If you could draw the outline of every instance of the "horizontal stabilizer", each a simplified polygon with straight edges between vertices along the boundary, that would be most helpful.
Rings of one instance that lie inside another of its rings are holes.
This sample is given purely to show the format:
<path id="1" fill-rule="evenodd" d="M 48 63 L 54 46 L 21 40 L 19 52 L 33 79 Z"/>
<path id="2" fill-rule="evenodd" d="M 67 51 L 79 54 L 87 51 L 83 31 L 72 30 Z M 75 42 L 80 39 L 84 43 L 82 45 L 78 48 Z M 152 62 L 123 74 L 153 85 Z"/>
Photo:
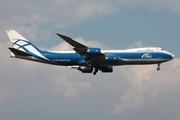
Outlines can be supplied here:
<path id="1" fill-rule="evenodd" d="M 22 56 L 34 56 L 32 55 L 27 53 L 14 48 L 9 48 L 11 52 L 15 54 L 15 55 Z"/>

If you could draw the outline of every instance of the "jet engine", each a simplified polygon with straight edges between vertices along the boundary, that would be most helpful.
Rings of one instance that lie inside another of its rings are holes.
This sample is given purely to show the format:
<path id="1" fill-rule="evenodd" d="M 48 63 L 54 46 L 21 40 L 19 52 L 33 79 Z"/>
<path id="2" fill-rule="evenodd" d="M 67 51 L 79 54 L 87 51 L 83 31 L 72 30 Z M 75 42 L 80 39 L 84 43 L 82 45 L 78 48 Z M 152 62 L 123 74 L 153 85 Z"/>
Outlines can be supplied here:
<path id="1" fill-rule="evenodd" d="M 83 73 L 92 73 L 93 69 L 93 67 L 88 66 L 82 67 L 82 66 L 77 69 L 79 70 Z"/>
<path id="2" fill-rule="evenodd" d="M 100 70 L 103 72 L 113 72 L 113 67 L 111 66 L 102 66 L 104 67 L 100 67 Z"/>
<path id="3" fill-rule="evenodd" d="M 117 63 L 119 60 L 119 56 L 115 55 L 111 56 L 108 56 L 105 58 L 108 62 L 113 63 Z"/>
<path id="4" fill-rule="evenodd" d="M 91 55 L 96 55 L 97 56 L 101 54 L 101 49 L 99 48 L 89 48 L 87 52 Z"/>

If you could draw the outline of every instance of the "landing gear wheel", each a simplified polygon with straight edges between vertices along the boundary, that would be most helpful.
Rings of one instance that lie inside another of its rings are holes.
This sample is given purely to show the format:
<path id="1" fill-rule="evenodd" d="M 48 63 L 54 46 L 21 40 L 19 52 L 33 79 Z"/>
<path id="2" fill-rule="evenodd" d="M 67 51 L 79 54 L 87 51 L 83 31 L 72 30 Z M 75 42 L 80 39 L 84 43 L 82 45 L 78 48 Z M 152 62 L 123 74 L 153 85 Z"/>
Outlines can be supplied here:
<path id="1" fill-rule="evenodd" d="M 95 76 L 98 71 L 98 69 L 96 67 L 93 73 L 93 76 L 94 74 Z"/>
<path id="2" fill-rule="evenodd" d="M 157 69 L 159 72 L 160 68 L 160 67 L 158 67 Z"/>
<path id="3" fill-rule="evenodd" d="M 160 64 L 158 64 L 158 67 L 157 69 L 159 72 L 160 68 Z"/>

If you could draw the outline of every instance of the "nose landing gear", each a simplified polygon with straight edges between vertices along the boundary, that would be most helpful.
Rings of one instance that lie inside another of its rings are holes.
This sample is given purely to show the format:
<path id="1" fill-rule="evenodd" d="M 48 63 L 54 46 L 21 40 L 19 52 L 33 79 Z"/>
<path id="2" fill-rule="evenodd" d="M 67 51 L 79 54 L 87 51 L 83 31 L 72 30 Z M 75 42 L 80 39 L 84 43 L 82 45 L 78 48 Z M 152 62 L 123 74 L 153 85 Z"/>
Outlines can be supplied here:
<path id="1" fill-rule="evenodd" d="M 160 64 L 159 62 L 157 69 L 158 72 L 160 69 Z"/>

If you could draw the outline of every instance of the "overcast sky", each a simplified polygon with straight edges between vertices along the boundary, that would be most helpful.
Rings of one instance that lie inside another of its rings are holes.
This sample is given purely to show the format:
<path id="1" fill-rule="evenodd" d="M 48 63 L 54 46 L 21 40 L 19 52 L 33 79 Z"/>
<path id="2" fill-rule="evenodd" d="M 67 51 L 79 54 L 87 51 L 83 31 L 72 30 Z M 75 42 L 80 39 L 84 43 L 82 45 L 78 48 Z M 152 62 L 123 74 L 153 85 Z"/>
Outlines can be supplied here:
<path id="1" fill-rule="evenodd" d="M 33 0 L 29 1 L 23 0 L 8 0 L 4 1 L 0 0 L 0 52 L 1 56 L 0 63 L 0 120 L 81 120 L 174 120 L 180 120 L 180 56 L 179 52 L 180 38 L 180 0 L 85 0 L 53 0 L 49 1 L 43 0 Z M 55 34 L 61 33 L 71 37 L 81 42 L 86 45 L 94 47 L 100 47 L 103 49 L 122 49 L 147 46 L 161 47 L 174 54 L 176 58 L 169 62 L 161 65 L 161 71 L 156 71 L 157 65 L 141 66 L 124 66 L 114 67 L 114 72 L 109 74 L 104 74 L 100 72 L 95 76 L 91 74 L 83 74 L 78 71 L 65 67 L 54 66 L 38 63 L 10 58 L 10 52 L 8 48 L 11 44 L 5 32 L 8 29 L 13 29 L 17 31 L 37 46 L 43 49 L 50 50 L 71 50 L 72 48 Z"/>

